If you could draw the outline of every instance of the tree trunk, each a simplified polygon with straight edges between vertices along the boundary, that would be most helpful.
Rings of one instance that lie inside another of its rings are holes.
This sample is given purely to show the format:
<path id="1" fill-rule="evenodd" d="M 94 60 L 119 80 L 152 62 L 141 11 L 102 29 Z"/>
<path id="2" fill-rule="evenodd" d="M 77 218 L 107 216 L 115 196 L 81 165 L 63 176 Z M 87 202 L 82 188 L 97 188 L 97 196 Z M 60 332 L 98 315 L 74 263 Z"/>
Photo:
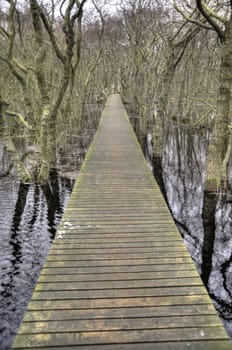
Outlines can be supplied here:
<path id="1" fill-rule="evenodd" d="M 228 125 L 230 121 L 230 110 L 232 82 L 232 22 L 227 22 L 225 29 L 225 38 L 222 44 L 221 51 L 221 61 L 220 74 L 219 89 L 217 103 L 217 113 L 213 131 L 208 150 L 206 171 L 205 190 L 216 190 L 220 187 L 222 179 L 222 164 L 226 153 L 229 137 L 229 132 Z"/>
<path id="2" fill-rule="evenodd" d="M 174 51 L 172 47 L 166 59 L 166 61 L 162 79 L 161 86 L 161 91 L 159 100 L 158 105 L 158 109 L 155 122 L 155 125 L 153 129 L 154 149 L 154 154 L 155 158 L 159 158 L 162 156 L 164 141 L 164 133 L 165 125 L 167 121 L 166 119 L 167 115 L 167 107 L 169 99 L 169 95 L 171 86 L 175 71 L 175 62 Z"/>
<path id="3" fill-rule="evenodd" d="M 27 169 L 23 162 L 23 157 L 20 153 L 15 144 L 11 135 L 10 134 L 8 126 L 6 120 L 5 114 L 6 102 L 0 97 L 0 136 L 2 139 L 5 147 L 13 162 L 13 164 L 16 170 L 20 180 L 24 183 L 26 183 L 31 182 L 32 178 L 31 175 Z"/>
<path id="4" fill-rule="evenodd" d="M 72 47 L 69 56 L 66 60 L 63 76 L 61 80 L 58 95 L 54 102 L 51 105 L 51 107 L 47 106 L 44 107 L 42 113 L 42 118 L 40 138 L 41 150 L 41 156 L 42 162 L 40 170 L 38 177 L 39 182 L 42 183 L 48 181 L 50 169 L 54 169 L 56 166 L 56 128 L 57 116 L 59 108 L 62 102 L 68 87 L 70 79 L 71 69 L 72 51 Z"/>
<path id="5" fill-rule="evenodd" d="M 38 177 L 38 182 L 42 183 L 47 181 L 49 177 L 50 168 L 56 164 L 56 141 L 55 130 L 51 130 L 56 127 L 55 126 L 51 127 L 51 111 L 49 106 L 43 108 L 42 112 L 41 125 L 40 133 L 41 165 Z"/>

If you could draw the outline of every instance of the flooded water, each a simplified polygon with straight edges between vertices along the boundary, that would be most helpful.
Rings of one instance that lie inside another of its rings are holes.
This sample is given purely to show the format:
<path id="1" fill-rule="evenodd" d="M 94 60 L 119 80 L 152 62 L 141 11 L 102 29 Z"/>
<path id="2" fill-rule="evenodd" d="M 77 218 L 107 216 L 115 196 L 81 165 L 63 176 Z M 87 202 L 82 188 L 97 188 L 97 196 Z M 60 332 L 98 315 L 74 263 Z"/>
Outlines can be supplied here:
<path id="1" fill-rule="evenodd" d="M 30 299 L 41 269 L 46 257 L 55 234 L 56 230 L 72 188 L 73 181 L 55 176 L 50 184 L 45 186 L 31 185 L 23 185 L 9 178 L 0 178 L 0 237 L 1 241 L 0 258 L 0 349 L 5 350 L 10 349 L 13 337 L 19 326 L 28 303 Z"/>
<path id="2" fill-rule="evenodd" d="M 206 154 L 207 136 L 203 134 L 195 133 L 191 130 L 185 130 L 175 129 L 170 132 L 166 146 L 162 164 L 163 170 L 163 178 L 166 195 L 170 209 L 174 217 L 178 227 L 188 248 L 211 298 L 231 338 L 232 338 L 232 194 L 231 190 L 232 186 L 232 164 L 230 164 L 229 171 L 229 187 L 225 193 L 220 193 L 216 194 L 208 193 L 204 196 L 203 187 L 204 171 L 206 159 Z"/>

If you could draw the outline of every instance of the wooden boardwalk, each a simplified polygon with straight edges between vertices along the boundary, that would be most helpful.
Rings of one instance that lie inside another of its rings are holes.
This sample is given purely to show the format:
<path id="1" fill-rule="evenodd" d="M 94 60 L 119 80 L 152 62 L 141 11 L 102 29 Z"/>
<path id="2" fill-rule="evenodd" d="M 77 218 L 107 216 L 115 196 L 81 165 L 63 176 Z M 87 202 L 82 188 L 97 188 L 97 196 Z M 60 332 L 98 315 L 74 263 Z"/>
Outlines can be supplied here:
<path id="1" fill-rule="evenodd" d="M 158 350 L 209 349 L 221 350 L 232 349 L 232 346 L 210 300 L 187 250 L 182 241 L 159 189 L 149 169 L 130 125 L 119 95 L 111 95 L 108 100 L 99 127 L 82 168 L 60 226 L 14 344 L 13 349 L 74 350 Z"/>

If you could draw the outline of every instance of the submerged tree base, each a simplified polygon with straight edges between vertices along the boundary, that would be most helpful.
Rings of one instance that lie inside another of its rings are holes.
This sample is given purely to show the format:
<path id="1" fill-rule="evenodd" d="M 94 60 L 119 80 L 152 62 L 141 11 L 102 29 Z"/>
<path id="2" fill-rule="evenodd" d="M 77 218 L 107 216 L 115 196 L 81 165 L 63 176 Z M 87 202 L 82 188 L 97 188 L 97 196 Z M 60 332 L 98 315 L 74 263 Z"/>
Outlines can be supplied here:
<path id="1" fill-rule="evenodd" d="M 204 185 L 205 191 L 209 192 L 213 192 L 217 191 L 222 187 L 222 183 L 220 178 L 218 177 L 213 177 L 211 178 L 207 178 Z"/>

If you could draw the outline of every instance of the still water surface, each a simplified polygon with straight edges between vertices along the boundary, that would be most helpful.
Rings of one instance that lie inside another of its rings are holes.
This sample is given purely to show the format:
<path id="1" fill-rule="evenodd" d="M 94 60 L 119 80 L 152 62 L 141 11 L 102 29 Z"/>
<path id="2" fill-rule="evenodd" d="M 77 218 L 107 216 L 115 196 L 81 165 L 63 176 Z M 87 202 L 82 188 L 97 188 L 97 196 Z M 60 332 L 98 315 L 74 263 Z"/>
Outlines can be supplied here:
<path id="1" fill-rule="evenodd" d="M 182 130 L 177 128 L 171 131 L 168 138 L 162 164 L 163 168 L 163 178 L 166 196 L 173 216 L 199 272 L 211 298 L 222 319 L 231 338 L 232 338 L 232 164 L 230 163 L 229 170 L 229 183 L 225 193 L 222 192 L 217 194 L 209 193 L 204 197 L 203 186 L 206 157 L 207 136 L 203 133 L 194 133 L 193 130 Z"/>
<path id="2" fill-rule="evenodd" d="M 59 178 L 56 175 L 50 184 L 45 186 L 31 185 L 23 185 L 8 178 L 1 179 L 0 184 L 0 237 L 1 241 L 0 254 L 0 349 L 5 350 L 10 349 L 13 337 L 19 326 L 28 303 L 30 299 L 42 266 L 46 257 L 55 234 L 57 226 L 61 218 L 65 206 L 72 189 L 73 181 Z"/>

